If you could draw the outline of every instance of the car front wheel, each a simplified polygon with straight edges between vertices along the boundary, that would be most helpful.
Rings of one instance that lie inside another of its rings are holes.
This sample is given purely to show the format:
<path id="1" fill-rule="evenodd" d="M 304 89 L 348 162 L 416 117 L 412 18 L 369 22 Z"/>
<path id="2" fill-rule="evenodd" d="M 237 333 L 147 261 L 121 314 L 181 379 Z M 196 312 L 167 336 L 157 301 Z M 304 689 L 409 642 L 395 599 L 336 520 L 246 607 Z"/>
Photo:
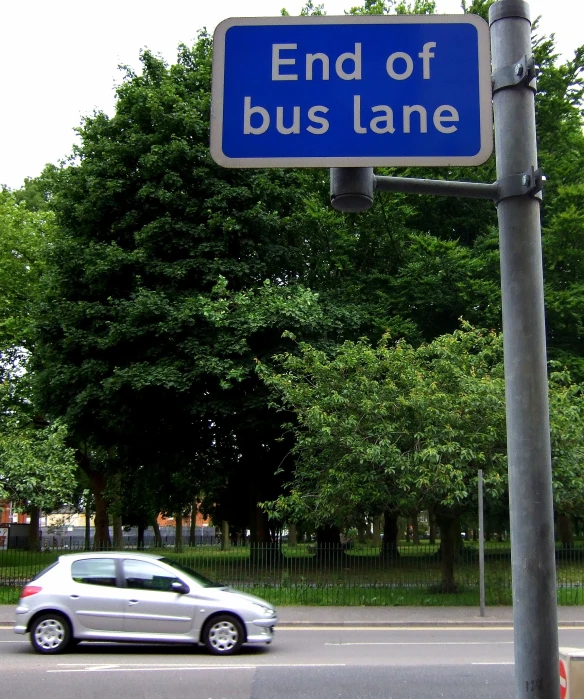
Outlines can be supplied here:
<path id="1" fill-rule="evenodd" d="M 36 652 L 44 654 L 57 654 L 65 651 L 71 642 L 71 629 L 68 620 L 62 615 L 55 613 L 48 613 L 42 615 L 35 619 L 31 627 L 31 644 Z"/>
<path id="2" fill-rule="evenodd" d="M 238 619 L 231 615 L 226 614 L 212 618 L 206 626 L 203 635 L 203 640 L 207 648 L 211 653 L 219 655 L 229 655 L 238 652 L 244 640 L 244 632 L 241 624 Z"/>

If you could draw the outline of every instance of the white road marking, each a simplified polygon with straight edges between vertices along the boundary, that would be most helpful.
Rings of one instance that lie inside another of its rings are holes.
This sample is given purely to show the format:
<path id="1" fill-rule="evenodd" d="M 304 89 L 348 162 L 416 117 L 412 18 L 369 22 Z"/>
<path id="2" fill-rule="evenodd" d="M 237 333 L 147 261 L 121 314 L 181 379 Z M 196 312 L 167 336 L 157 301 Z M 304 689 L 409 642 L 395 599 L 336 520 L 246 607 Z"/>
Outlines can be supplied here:
<path id="1" fill-rule="evenodd" d="M 399 641 L 397 642 L 339 642 L 335 643 L 331 642 L 327 642 L 323 645 L 332 646 L 368 646 L 372 645 L 387 646 L 417 646 L 421 645 L 426 646 L 431 645 L 444 646 L 448 645 L 452 646 L 465 645 L 463 646 L 474 645 L 503 645 L 505 644 L 512 645 L 514 641 L 472 641 L 442 642 L 438 641 L 434 642 L 403 642 Z"/>
<path id="2" fill-rule="evenodd" d="M 372 632 L 383 631 L 449 631 L 456 632 L 479 631 L 483 632 L 496 631 L 506 631 L 513 632 L 512 626 L 401 626 L 370 626 L 365 625 L 360 626 L 344 625 L 326 625 L 287 626 L 283 624 L 275 627 L 278 632 L 285 631 L 364 631 Z M 558 629 L 567 631 L 578 630 L 584 630 L 584 625 L 575 626 L 559 624 Z"/>
<path id="3" fill-rule="evenodd" d="M 376 632 L 380 631 L 384 632 L 389 631 L 413 631 L 417 632 L 422 631 L 449 631 L 456 632 L 479 631 L 506 631 L 513 632 L 512 626 L 491 626 L 487 627 L 479 626 L 392 626 L 368 626 L 336 625 L 332 625 L 294 626 L 279 625 L 275 627 L 277 632 L 286 631 L 360 631 Z M 567 629 L 576 629 L 581 627 L 564 627 Z"/>
<path id="4" fill-rule="evenodd" d="M 514 665 L 514 662 L 490 662 L 486 661 L 484 662 L 474 662 L 470 664 L 472 665 Z"/>
<path id="5" fill-rule="evenodd" d="M 105 666 L 101 667 L 93 667 L 64 670 L 47 670 L 48 674 L 78 673 L 95 672 L 152 672 L 168 670 L 194 671 L 209 670 L 225 670 L 236 669 L 240 670 L 244 669 L 253 670 L 255 666 L 211 667 L 184 666 L 169 668 L 171 667 L 144 666 L 146 667 L 126 667 Z"/>
<path id="6" fill-rule="evenodd" d="M 296 663 L 237 664 L 227 665 L 210 665 L 206 664 L 196 665 L 189 665 L 177 663 L 158 663 L 145 665 L 136 663 L 112 664 L 83 664 L 63 663 L 58 666 L 64 669 L 48 670 L 47 673 L 103 672 L 120 672 L 181 670 L 240 670 L 244 669 L 251 670 L 268 667 L 272 668 L 281 667 L 313 668 L 318 667 L 345 667 L 346 663 L 322 663 L 318 664 Z"/>

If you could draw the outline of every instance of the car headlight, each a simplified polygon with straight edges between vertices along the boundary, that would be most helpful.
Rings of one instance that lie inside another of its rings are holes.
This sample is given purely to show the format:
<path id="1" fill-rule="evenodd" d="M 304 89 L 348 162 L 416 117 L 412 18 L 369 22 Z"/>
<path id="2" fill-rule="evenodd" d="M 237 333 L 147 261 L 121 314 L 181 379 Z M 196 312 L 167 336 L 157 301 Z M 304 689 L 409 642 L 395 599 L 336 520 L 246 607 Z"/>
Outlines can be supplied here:
<path id="1" fill-rule="evenodd" d="M 259 611 L 260 614 L 265 617 L 271 617 L 275 616 L 275 610 L 269 607 L 257 604 L 254 604 L 254 608 Z"/>

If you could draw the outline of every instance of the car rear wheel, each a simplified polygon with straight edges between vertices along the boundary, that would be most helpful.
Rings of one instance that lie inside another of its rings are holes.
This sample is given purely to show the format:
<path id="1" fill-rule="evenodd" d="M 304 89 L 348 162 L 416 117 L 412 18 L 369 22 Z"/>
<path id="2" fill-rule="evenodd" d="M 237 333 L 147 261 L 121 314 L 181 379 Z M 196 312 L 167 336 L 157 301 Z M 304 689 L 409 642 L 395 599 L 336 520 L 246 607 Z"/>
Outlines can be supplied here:
<path id="1" fill-rule="evenodd" d="M 203 640 L 207 648 L 211 653 L 219 655 L 229 655 L 238 652 L 244 640 L 244 632 L 241 624 L 238 619 L 231 615 L 226 614 L 212 618 L 206 626 L 203 635 Z"/>
<path id="2" fill-rule="evenodd" d="M 71 642 L 71 629 L 68 620 L 62 615 L 55 613 L 48 613 L 42 615 L 35 619 L 31 627 L 30 637 L 32 646 L 36 652 L 44 654 L 57 654 L 65 651 Z"/>

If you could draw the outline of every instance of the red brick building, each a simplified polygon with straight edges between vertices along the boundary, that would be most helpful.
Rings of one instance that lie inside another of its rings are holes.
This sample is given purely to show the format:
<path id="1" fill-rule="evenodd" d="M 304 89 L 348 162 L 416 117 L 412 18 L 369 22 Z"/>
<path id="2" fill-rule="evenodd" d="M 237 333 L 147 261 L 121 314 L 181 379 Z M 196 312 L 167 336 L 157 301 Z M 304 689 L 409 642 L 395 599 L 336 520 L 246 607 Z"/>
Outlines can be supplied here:
<path id="1" fill-rule="evenodd" d="M 17 513 L 13 512 L 12 503 L 8 501 L 4 500 L 0 500 L 0 524 L 13 523 L 26 524 L 28 516 L 25 514 Z"/>
<path id="2" fill-rule="evenodd" d="M 175 518 L 170 516 L 166 516 L 159 514 L 157 518 L 157 522 L 159 526 L 175 526 Z M 195 525 L 198 526 L 211 526 L 210 518 L 203 515 L 201 512 L 197 511 Z M 183 527 L 189 527 L 191 523 L 191 516 L 186 514 L 183 518 Z"/>

